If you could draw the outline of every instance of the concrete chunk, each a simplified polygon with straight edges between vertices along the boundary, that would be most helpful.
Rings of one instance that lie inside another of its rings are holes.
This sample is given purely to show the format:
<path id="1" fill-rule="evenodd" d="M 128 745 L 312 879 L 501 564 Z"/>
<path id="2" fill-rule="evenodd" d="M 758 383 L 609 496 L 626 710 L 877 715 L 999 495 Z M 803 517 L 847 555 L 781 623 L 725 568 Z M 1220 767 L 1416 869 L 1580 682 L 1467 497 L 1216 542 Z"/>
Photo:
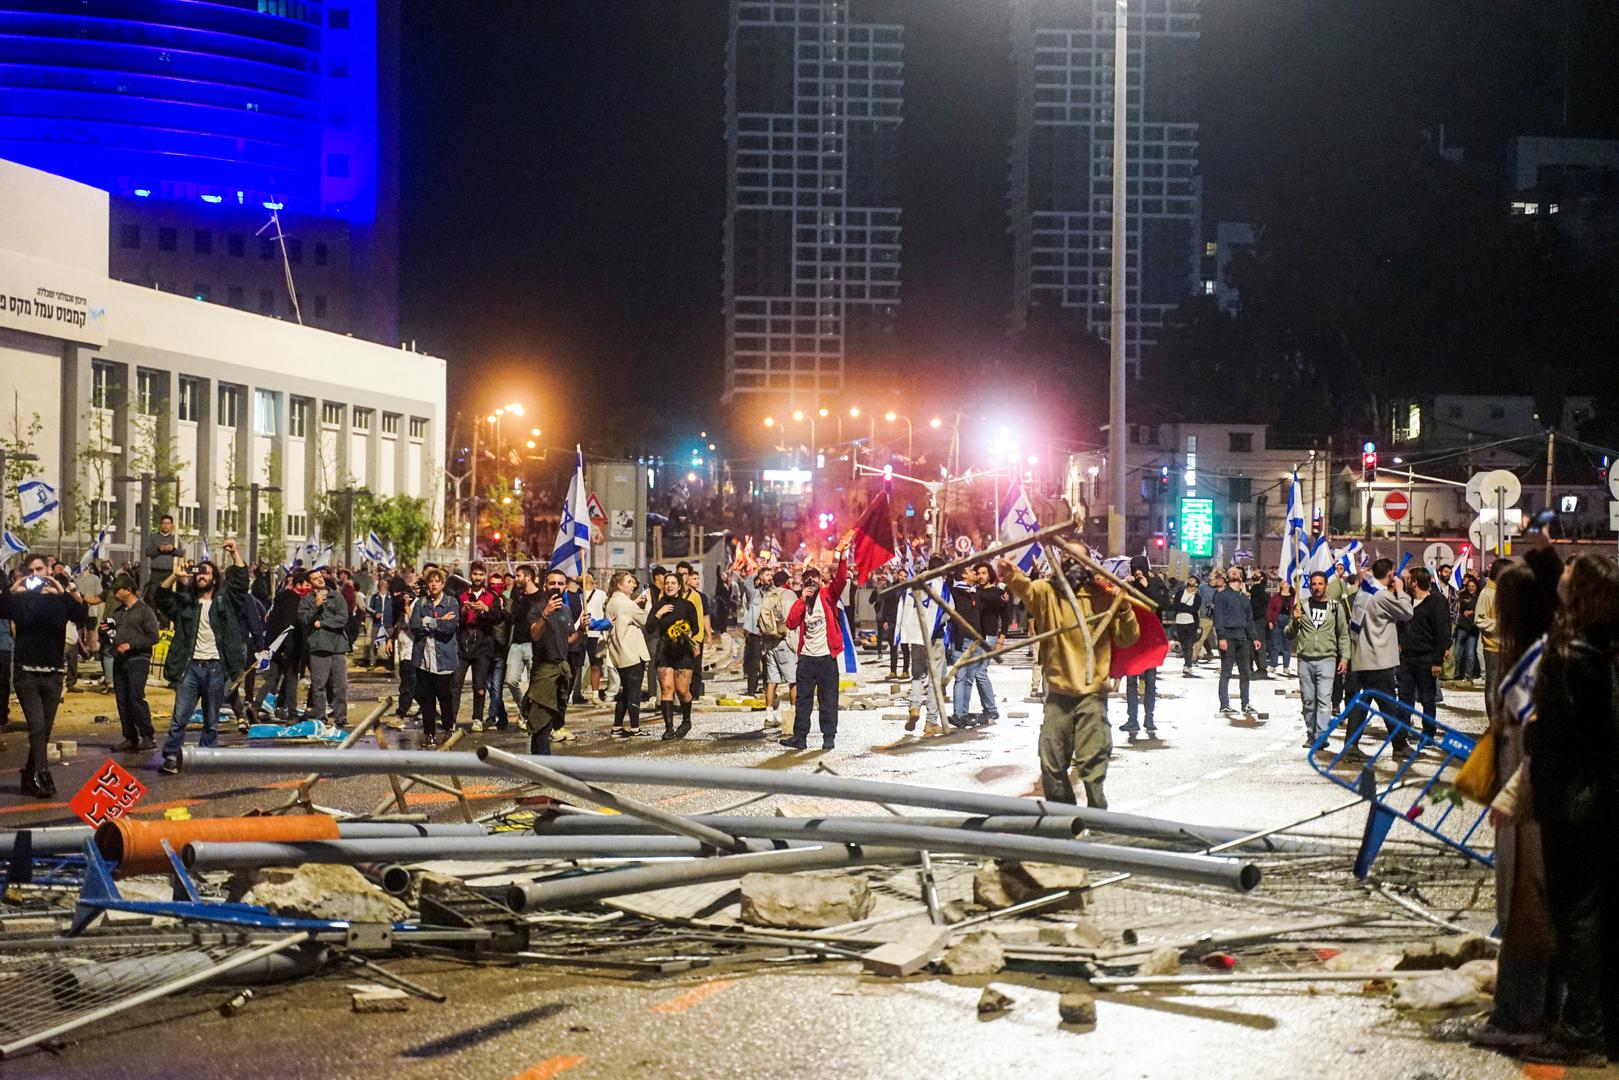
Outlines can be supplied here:
<path id="1" fill-rule="evenodd" d="M 986 859 L 980 863 L 973 880 L 974 902 L 995 911 L 1060 890 L 1070 890 L 1073 894 L 1056 906 L 1060 909 L 1081 909 L 1087 900 L 1083 890 L 1090 884 L 1088 874 L 1085 869 L 1038 862 L 1024 862 L 1008 859 Z"/>
<path id="2" fill-rule="evenodd" d="M 944 949 L 950 935 L 948 927 L 926 925 L 914 928 L 896 941 L 884 944 L 864 954 L 861 961 L 864 969 L 874 974 L 889 977 L 904 977 L 919 971 Z"/>
<path id="3" fill-rule="evenodd" d="M 1094 994 L 1088 990 L 1074 990 L 1062 994 L 1058 1001 L 1059 1015 L 1063 1024 L 1094 1025 L 1097 1021 L 1096 1003 Z"/>
<path id="4" fill-rule="evenodd" d="M 742 877 L 740 918 L 743 922 L 758 926 L 798 929 L 821 929 L 861 920 L 871 913 L 876 901 L 865 879 L 853 876 L 827 877 L 787 874 L 751 873 Z"/>
<path id="5" fill-rule="evenodd" d="M 992 987 L 984 987 L 977 1005 L 977 1011 L 981 1016 L 1005 1011 L 1009 1009 L 1015 1004 L 1014 999 Z"/>
<path id="6" fill-rule="evenodd" d="M 986 931 L 977 931 L 964 935 L 946 950 L 941 965 L 946 974 L 957 976 L 995 974 L 1005 968 L 1005 955 L 999 940 L 993 933 Z"/>
<path id="7" fill-rule="evenodd" d="M 1172 947 L 1165 947 L 1153 951 L 1141 963 L 1136 973 L 1143 976 L 1175 975 L 1180 973 L 1180 951 Z"/>
<path id="8" fill-rule="evenodd" d="M 403 990 L 389 988 L 383 989 L 354 992 L 351 997 L 351 1007 L 355 1013 L 407 1012 L 409 1008 L 409 996 Z"/>
<path id="9" fill-rule="evenodd" d="M 1038 941 L 1044 944 L 1083 948 L 1098 948 L 1107 942 L 1107 936 L 1091 919 L 1079 918 L 1073 922 L 1056 926 L 1043 926 L 1038 929 Z"/>
<path id="10" fill-rule="evenodd" d="M 338 864 L 307 864 L 296 868 L 278 867 L 265 868 L 255 872 L 252 886 L 242 897 L 242 902 L 262 905 L 275 914 L 314 919 L 339 920 L 357 923 L 393 923 L 409 917 L 411 913 L 407 905 L 382 891 L 352 867 Z"/>
<path id="11" fill-rule="evenodd" d="M 1453 969 L 1473 960 L 1489 959 L 1495 951 L 1486 939 L 1476 934 L 1464 934 L 1455 936 L 1437 938 L 1432 941 L 1417 943 L 1407 947 L 1394 969 L 1400 971 Z"/>

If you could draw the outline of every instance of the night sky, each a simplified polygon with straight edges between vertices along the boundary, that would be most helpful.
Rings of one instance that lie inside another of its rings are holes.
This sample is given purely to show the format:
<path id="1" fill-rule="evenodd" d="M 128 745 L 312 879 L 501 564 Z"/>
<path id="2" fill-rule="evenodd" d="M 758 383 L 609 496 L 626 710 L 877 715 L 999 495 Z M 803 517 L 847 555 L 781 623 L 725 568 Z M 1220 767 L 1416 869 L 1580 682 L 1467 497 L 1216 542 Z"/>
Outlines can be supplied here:
<path id="1" fill-rule="evenodd" d="M 548 443 L 612 446 L 627 426 L 657 435 L 723 423 L 718 401 L 722 362 L 721 229 L 724 199 L 723 94 L 727 4 L 722 0 L 585 0 L 457 5 L 406 0 L 402 36 L 402 307 L 405 336 L 451 361 L 450 407 L 481 411 L 514 397 L 535 406 Z M 1292 197 L 1323 160 L 1352 165 L 1360 146 L 1446 127 L 1446 143 L 1465 148 L 1468 160 L 1504 176 L 1506 140 L 1515 134 L 1619 135 L 1619 6 L 1600 0 L 1288 0 L 1204 0 L 1199 72 L 1205 193 L 1243 198 L 1258 215 Z M 1011 283 L 1005 197 L 1013 86 L 1006 9 L 998 0 L 873 0 L 857 13 L 906 25 L 906 118 L 902 148 L 904 232 L 900 366 L 970 376 L 1005 347 Z M 962 382 L 964 399 L 993 391 Z"/>

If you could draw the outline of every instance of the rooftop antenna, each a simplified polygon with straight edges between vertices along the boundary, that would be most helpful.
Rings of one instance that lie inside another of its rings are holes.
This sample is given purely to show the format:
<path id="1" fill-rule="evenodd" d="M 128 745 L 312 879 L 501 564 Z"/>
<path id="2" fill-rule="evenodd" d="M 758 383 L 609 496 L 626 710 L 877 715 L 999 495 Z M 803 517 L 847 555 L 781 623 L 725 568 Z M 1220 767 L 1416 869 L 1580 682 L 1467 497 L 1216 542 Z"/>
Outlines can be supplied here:
<path id="1" fill-rule="evenodd" d="M 260 236 L 273 226 L 275 240 L 279 243 L 286 285 L 293 310 L 299 325 L 304 325 L 286 247 L 286 241 L 279 219 L 278 211 L 272 208 L 270 220 L 254 234 Z"/>

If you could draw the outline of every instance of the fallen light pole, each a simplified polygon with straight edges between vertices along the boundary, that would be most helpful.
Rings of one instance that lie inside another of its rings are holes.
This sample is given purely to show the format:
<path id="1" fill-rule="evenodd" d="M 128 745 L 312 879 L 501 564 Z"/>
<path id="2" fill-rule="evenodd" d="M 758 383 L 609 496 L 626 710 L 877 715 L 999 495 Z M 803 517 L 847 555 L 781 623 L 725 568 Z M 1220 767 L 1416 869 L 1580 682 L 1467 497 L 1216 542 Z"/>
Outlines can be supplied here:
<path id="1" fill-rule="evenodd" d="M 971 815 L 1048 816 L 1079 820 L 1086 830 L 1192 844 L 1198 847 L 1255 837 L 1254 830 L 1179 822 L 1036 799 L 817 774 L 642 760 L 547 756 L 542 763 L 557 772 L 588 782 L 763 792 L 922 807 Z M 437 775 L 509 776 L 469 753 L 304 749 L 237 749 L 188 747 L 181 749 L 182 767 L 186 770 L 249 773 L 302 772 L 313 768 L 325 775 L 380 775 L 403 772 Z M 1261 851 L 1319 852 L 1334 850 L 1324 842 L 1260 836 L 1243 845 Z"/>
<path id="2" fill-rule="evenodd" d="M 336 838 L 347 839 L 402 838 L 422 836 L 475 836 L 488 835 L 483 825 L 450 823 L 443 824 L 385 821 L 356 821 L 340 820 L 335 822 Z M 18 837 L 25 832 L 29 833 L 34 857 L 82 853 L 84 841 L 93 837 L 97 831 L 88 826 L 62 826 L 37 829 L 21 829 L 11 832 L 0 832 L 0 858 L 7 858 L 13 850 Z M 175 840 L 179 834 L 170 826 L 184 828 L 189 822 L 121 820 L 154 833 L 153 848 L 160 851 L 159 839 Z M 197 818 L 188 821 L 258 821 L 262 818 Z M 300 821 L 301 816 L 285 820 Z M 166 859 L 158 868 L 166 868 Z"/>
<path id="3" fill-rule="evenodd" d="M 1052 816 L 984 816 L 947 815 L 943 816 L 899 816 L 893 820 L 906 825 L 989 833 L 1007 833 L 1073 840 L 1081 826 L 1077 818 Z M 846 815 L 815 818 L 735 815 L 692 815 L 690 820 L 730 833 L 762 838 L 797 836 L 806 828 L 821 825 L 839 827 L 849 824 L 873 821 L 871 816 Z M 534 834 L 549 836 L 571 835 L 642 834 L 652 831 L 650 826 L 625 820 L 617 815 L 565 814 L 535 821 Z"/>

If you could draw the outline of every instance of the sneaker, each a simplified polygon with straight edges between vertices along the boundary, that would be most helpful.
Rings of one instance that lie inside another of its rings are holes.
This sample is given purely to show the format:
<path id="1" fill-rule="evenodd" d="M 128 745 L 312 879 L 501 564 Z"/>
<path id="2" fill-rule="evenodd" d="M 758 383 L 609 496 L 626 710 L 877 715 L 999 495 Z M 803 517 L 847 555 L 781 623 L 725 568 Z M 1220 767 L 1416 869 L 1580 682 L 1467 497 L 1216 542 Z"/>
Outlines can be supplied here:
<path id="1" fill-rule="evenodd" d="M 835 749 L 835 741 L 832 739 L 823 739 L 822 748 L 825 751 L 829 751 Z"/>
<path id="2" fill-rule="evenodd" d="M 1555 1032 L 1518 1051 L 1523 1060 L 1534 1063 L 1558 1065 L 1579 1068 L 1603 1068 L 1607 1063 L 1607 1055 L 1601 1042 L 1572 1041 L 1565 1033 Z"/>
<path id="3" fill-rule="evenodd" d="M 936 737 L 945 735 L 946 733 L 943 727 L 935 721 L 930 719 L 924 723 L 923 737 Z"/>
<path id="4" fill-rule="evenodd" d="M 959 730 L 968 730 L 973 726 L 971 722 L 967 717 L 961 716 L 952 716 L 948 718 L 948 723 Z"/>
<path id="5" fill-rule="evenodd" d="M 485 729 L 484 721 L 474 719 L 470 725 L 470 730 L 475 733 L 483 732 Z"/>
<path id="6" fill-rule="evenodd" d="M 139 750 L 139 743 L 133 739 L 127 739 L 113 747 L 113 752 L 131 752 Z"/>
<path id="7" fill-rule="evenodd" d="M 1197 673 L 1190 669 L 1184 669 L 1182 675 L 1183 678 L 1192 679 L 1201 678 Z"/>
<path id="8" fill-rule="evenodd" d="M 921 710 L 917 707 L 910 707 L 904 727 L 906 732 L 914 732 L 920 718 Z"/>
<path id="9" fill-rule="evenodd" d="M 998 722 L 999 718 L 998 714 L 988 714 L 980 716 L 977 720 L 977 726 L 982 727 L 992 726 Z"/>
<path id="10" fill-rule="evenodd" d="M 1149 723 L 1145 725 L 1144 730 L 1145 735 L 1150 738 L 1156 738 L 1158 734 L 1158 730 L 1153 724 Z"/>
<path id="11" fill-rule="evenodd" d="M 165 756 L 158 770 L 162 775 L 178 775 L 180 771 L 178 760 L 173 757 Z"/>
<path id="12" fill-rule="evenodd" d="M 1236 710 L 1235 710 L 1228 706 L 1222 706 L 1219 710 L 1219 715 L 1227 717 L 1231 717 L 1236 715 Z"/>
<path id="13" fill-rule="evenodd" d="M 1119 731 L 1133 735 L 1139 732 L 1139 726 L 1133 722 L 1130 722 L 1120 726 Z"/>
<path id="14" fill-rule="evenodd" d="M 1467 1032 L 1466 1039 L 1475 1046 L 1508 1050 L 1529 1048 L 1533 1046 L 1545 1038 L 1544 1033 L 1506 1028 L 1498 1026 L 1487 1019 L 1484 1023 Z"/>
<path id="15" fill-rule="evenodd" d="M 793 738 L 783 738 L 778 741 L 778 745 L 788 748 L 802 751 L 807 749 L 806 743 L 798 741 Z"/>
<path id="16" fill-rule="evenodd" d="M 140 751 L 146 751 L 154 749 L 156 746 L 155 737 L 147 737 L 139 740 L 136 749 Z"/>
<path id="17" fill-rule="evenodd" d="M 571 742 L 576 740 L 576 736 L 568 729 L 564 728 L 560 728 L 554 729 L 552 733 L 552 741 L 559 743 Z"/>
<path id="18" fill-rule="evenodd" d="M 621 738 L 626 737 L 627 734 L 626 729 L 621 726 L 615 725 L 610 730 L 610 736 L 616 738 Z"/>
<path id="19" fill-rule="evenodd" d="M 424 735 L 420 745 L 422 749 L 431 750 L 437 749 L 438 741 L 435 735 Z"/>
<path id="20" fill-rule="evenodd" d="M 1241 711 L 1246 718 L 1257 718 L 1257 712 L 1250 704 L 1244 704 Z"/>

